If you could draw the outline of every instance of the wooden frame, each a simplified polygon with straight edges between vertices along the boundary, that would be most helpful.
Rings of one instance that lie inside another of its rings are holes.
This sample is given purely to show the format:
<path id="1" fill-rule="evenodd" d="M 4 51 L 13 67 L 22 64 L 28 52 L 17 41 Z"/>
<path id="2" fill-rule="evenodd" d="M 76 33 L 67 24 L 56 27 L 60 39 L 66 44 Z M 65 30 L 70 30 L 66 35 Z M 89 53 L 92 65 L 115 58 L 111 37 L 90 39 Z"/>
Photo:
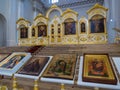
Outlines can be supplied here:
<path id="1" fill-rule="evenodd" d="M 117 83 L 117 79 L 115 75 L 115 73 L 111 64 L 111 62 L 109 58 L 108 54 L 84 54 L 84 58 L 83 61 L 84 59 L 83 65 L 83 69 L 82 80 L 86 82 L 102 83 L 105 84 L 112 84 L 116 85 Z"/>

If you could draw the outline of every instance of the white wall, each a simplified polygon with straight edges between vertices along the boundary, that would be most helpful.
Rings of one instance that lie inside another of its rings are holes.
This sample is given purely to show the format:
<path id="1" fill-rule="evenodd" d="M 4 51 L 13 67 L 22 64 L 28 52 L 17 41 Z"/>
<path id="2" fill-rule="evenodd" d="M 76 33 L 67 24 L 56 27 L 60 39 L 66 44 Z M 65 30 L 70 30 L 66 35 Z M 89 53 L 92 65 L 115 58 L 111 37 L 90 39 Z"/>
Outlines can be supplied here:
<path id="1" fill-rule="evenodd" d="M 31 4 L 33 4 L 32 0 L 24 0 L 24 7 L 23 5 L 24 9 L 23 17 L 28 20 L 32 23 L 33 21 L 34 14 L 33 9 L 33 5 Z"/>
<path id="2" fill-rule="evenodd" d="M 32 22 L 33 20 L 33 10 L 32 6 L 33 8 L 32 4 L 33 6 L 32 0 L 0 0 L 0 11 L 1 17 L 2 15 L 4 19 L 4 23 L 5 21 L 6 23 L 5 27 L 7 28 L 2 28 L 1 27 L 3 27 L 3 19 L 0 19 L 0 26 L 1 29 L 0 30 L 2 35 L 2 32 L 3 34 L 2 30 L 6 32 L 5 33 L 4 35 L 6 36 L 0 35 L 1 40 L 0 38 L 0 42 L 2 42 L 4 40 L 5 43 L 6 41 L 6 45 L 4 46 L 16 46 L 17 44 L 18 38 L 17 40 L 18 35 L 17 37 L 18 33 L 17 35 L 16 21 L 18 20 L 18 17 L 23 17 L 28 20 Z M 20 1 L 24 2 L 23 4 L 23 8 L 21 8 L 22 12 L 19 10 L 19 3 Z M 0 45 L 2 45 L 1 43 Z M 19 14 L 21 15 L 18 15 Z"/>
<path id="3" fill-rule="evenodd" d="M 115 28 L 120 28 L 120 9 L 119 11 L 120 4 L 119 6 L 120 0 L 108 0 L 110 1 L 104 0 L 105 2 L 104 1 L 104 6 L 108 8 L 108 13 L 107 18 L 108 16 L 107 20 L 107 24 L 108 36 L 108 41 L 109 43 L 113 43 L 116 41 L 114 41 L 116 34 L 115 30 L 113 30 L 113 28 L 117 27 Z"/>
<path id="4" fill-rule="evenodd" d="M 10 0 L 0 0 L 0 46 L 1 46 L 5 45 L 6 47 L 7 42 L 6 44 L 7 40 L 7 36 L 6 38 L 7 34 L 6 36 L 7 29 L 8 17 L 8 10 L 9 12 L 8 7 L 9 9 L 8 1 Z"/>
<path id="5" fill-rule="evenodd" d="M 10 0 L 0 0 L 0 14 L 2 14 L 7 20 L 8 16 L 8 7 L 9 9 L 8 2 Z"/>
<path id="6" fill-rule="evenodd" d="M 71 8 L 76 11 L 77 13 L 78 11 L 78 18 L 79 20 L 82 16 L 86 16 L 84 17 L 88 18 L 87 11 L 94 5 L 84 6 L 86 5 L 82 6 L 76 7 Z"/>
<path id="7" fill-rule="evenodd" d="M 3 15 L 0 14 L 0 46 L 2 46 L 6 45 L 6 21 Z"/>

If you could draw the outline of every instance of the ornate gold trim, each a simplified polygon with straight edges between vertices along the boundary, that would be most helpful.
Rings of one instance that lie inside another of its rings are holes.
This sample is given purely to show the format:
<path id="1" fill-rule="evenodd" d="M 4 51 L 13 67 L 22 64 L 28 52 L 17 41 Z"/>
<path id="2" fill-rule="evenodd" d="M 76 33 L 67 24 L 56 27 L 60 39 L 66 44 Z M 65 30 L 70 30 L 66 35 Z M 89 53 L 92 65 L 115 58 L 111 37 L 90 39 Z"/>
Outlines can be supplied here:
<path id="1" fill-rule="evenodd" d="M 20 17 L 16 22 L 17 25 L 20 21 L 24 20 L 22 21 L 25 21 L 26 23 L 30 23 L 31 22 L 27 20 L 22 17 Z"/>
<path id="2" fill-rule="evenodd" d="M 95 4 L 92 8 L 87 11 L 87 14 L 91 12 L 93 10 L 99 8 L 103 9 L 104 11 L 108 11 L 108 9 L 101 5 L 97 3 L 98 4 Z"/>
<path id="3" fill-rule="evenodd" d="M 62 14 L 61 16 L 64 16 L 65 14 L 72 13 L 78 16 L 78 13 L 73 10 L 69 8 L 67 8 Z"/>
<path id="4" fill-rule="evenodd" d="M 48 21 L 48 18 L 47 18 L 40 13 L 34 18 L 34 21 L 41 17 L 47 19 Z"/>
<path id="5" fill-rule="evenodd" d="M 49 8 L 46 14 L 47 19 L 48 18 L 51 11 L 56 10 L 57 10 L 61 13 L 59 14 L 62 15 L 62 11 L 57 5 L 53 4 L 50 8 L 50 10 Z"/>

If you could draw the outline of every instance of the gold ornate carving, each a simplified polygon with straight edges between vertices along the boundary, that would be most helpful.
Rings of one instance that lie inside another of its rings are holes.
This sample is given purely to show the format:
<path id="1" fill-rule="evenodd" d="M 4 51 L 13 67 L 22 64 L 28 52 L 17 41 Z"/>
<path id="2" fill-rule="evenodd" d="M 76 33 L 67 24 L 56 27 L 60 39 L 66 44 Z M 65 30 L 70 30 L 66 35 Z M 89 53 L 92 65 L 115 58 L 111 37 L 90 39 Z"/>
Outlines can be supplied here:
<path id="1" fill-rule="evenodd" d="M 59 14 L 62 15 L 62 11 L 57 5 L 53 4 L 48 11 L 47 10 L 46 16 L 48 19 L 50 12 L 52 12 L 53 10 L 57 10 L 61 13 Z"/>
<path id="2" fill-rule="evenodd" d="M 19 27 L 23 25 L 24 27 L 28 28 L 28 38 L 18 38 L 19 43 L 17 44 L 24 46 L 29 45 L 27 46 L 37 45 L 41 45 L 58 44 L 90 44 L 107 43 L 107 32 L 106 25 L 107 11 L 108 9 L 103 6 L 99 5 L 100 4 L 95 4 L 91 9 L 87 11 L 88 17 L 88 19 L 83 16 L 78 20 L 78 13 L 73 10 L 68 8 L 63 13 L 62 11 L 58 6 L 54 4 L 49 9 L 46 14 L 46 16 L 42 15 L 41 13 L 37 15 L 34 19 L 34 21 L 32 25 L 30 26 L 28 21 L 23 18 L 19 18 L 16 23 L 17 23 L 18 33 L 19 31 L 19 36 L 17 37 L 20 37 Z M 96 33 L 91 32 L 91 25 L 90 21 L 93 20 L 100 18 L 104 18 L 104 33 Z M 68 22 L 74 22 L 75 24 L 76 32 L 73 34 L 66 34 L 65 36 L 65 23 L 67 23 Z M 47 36 L 38 36 L 38 26 L 40 25 L 46 25 L 47 31 Z M 59 11 L 61 16 L 60 17 L 55 15 L 54 17 L 53 15 L 53 19 L 49 19 L 49 15 L 53 10 L 57 10 Z M 85 32 L 81 32 L 82 23 L 86 24 L 85 25 Z M 35 30 L 35 36 L 33 35 L 32 37 L 32 31 L 33 27 Z M 118 40 L 118 38 L 115 39 Z"/>
<path id="3" fill-rule="evenodd" d="M 37 19 L 42 17 L 43 18 L 47 19 L 48 21 L 48 18 L 47 18 L 40 13 L 35 17 L 34 21 L 38 20 Z"/>
<path id="4" fill-rule="evenodd" d="M 31 23 L 29 22 L 31 21 L 25 20 L 25 19 L 21 17 L 22 18 L 20 18 L 15 22 L 19 25 L 21 25 L 22 24 L 26 26 Z M 22 23 L 21 24 L 21 22 L 22 22 Z"/>
<path id="5" fill-rule="evenodd" d="M 63 17 L 65 14 L 72 13 L 78 16 L 78 13 L 69 8 L 67 8 L 62 14 Z"/>
<path id="6" fill-rule="evenodd" d="M 91 13 L 90 12 L 99 8 L 103 9 L 104 11 L 108 11 L 108 9 L 101 5 L 97 3 L 98 4 L 95 4 L 92 8 L 87 11 L 87 14 Z"/>
<path id="7" fill-rule="evenodd" d="M 116 32 L 115 43 L 120 43 L 120 29 L 118 28 L 113 28 Z"/>
<path id="8" fill-rule="evenodd" d="M 24 19 L 25 18 L 20 17 L 22 18 L 20 18 L 16 21 L 17 25 L 20 21 L 24 21 L 30 23 L 29 21 Z"/>
<path id="9" fill-rule="evenodd" d="M 55 4 L 54 4 L 49 8 L 57 8 L 59 7 Z"/>

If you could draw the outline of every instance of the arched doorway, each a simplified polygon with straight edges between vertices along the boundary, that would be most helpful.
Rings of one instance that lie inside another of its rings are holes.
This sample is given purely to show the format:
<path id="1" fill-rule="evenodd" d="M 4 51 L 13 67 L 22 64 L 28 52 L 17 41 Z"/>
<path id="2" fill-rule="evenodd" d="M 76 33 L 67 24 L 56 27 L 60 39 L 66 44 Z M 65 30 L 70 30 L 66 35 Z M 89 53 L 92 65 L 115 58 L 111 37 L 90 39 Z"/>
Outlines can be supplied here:
<path id="1" fill-rule="evenodd" d="M 6 46 L 6 21 L 5 17 L 1 14 L 0 15 L 0 46 Z"/>

